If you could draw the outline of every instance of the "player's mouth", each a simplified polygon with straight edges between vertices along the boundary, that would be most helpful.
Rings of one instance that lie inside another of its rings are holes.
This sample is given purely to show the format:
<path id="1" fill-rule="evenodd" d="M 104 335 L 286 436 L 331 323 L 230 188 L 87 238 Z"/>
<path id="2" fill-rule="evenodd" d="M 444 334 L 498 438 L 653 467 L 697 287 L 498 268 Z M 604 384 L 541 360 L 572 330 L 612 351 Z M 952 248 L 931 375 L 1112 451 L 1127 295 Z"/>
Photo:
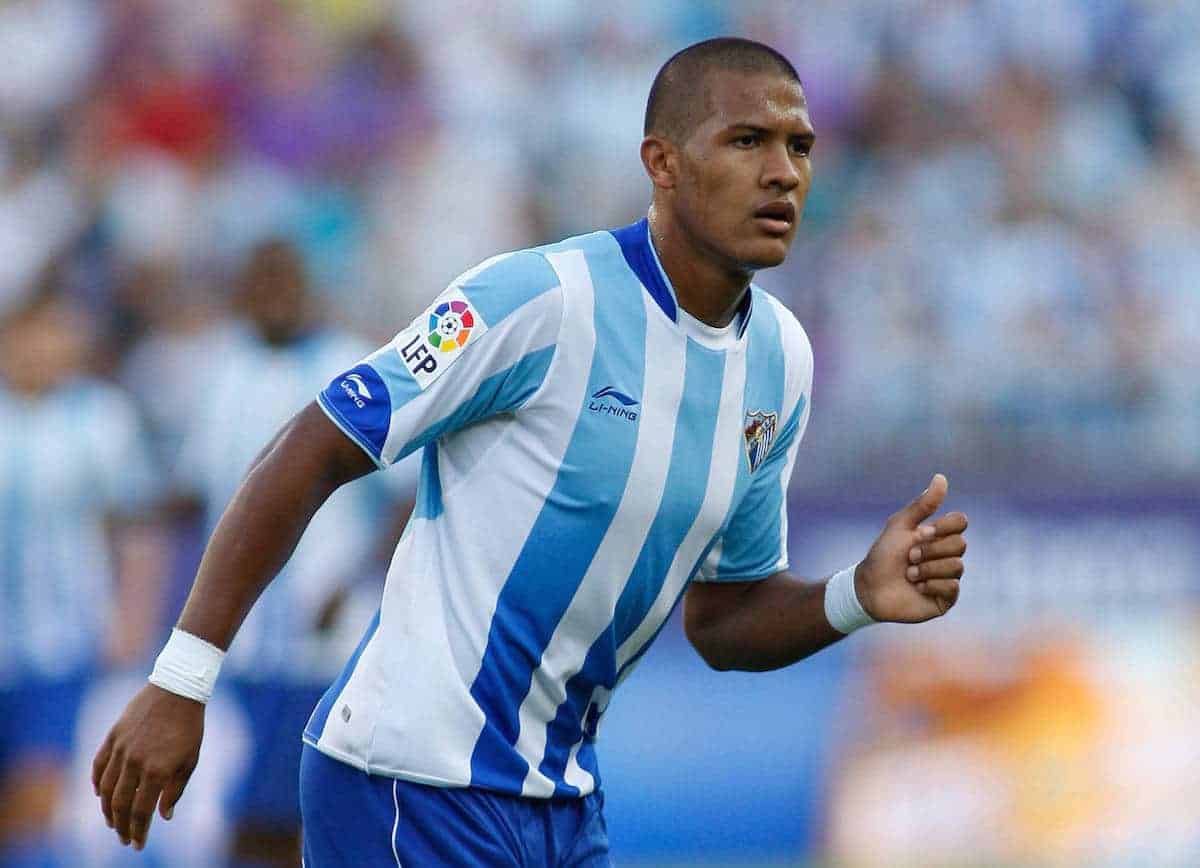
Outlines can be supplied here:
<path id="1" fill-rule="evenodd" d="M 795 222 L 796 214 L 796 209 L 794 204 L 786 200 L 776 200 L 760 206 L 754 213 L 754 218 L 759 227 L 769 234 L 778 236 L 782 236 L 790 232 Z"/>

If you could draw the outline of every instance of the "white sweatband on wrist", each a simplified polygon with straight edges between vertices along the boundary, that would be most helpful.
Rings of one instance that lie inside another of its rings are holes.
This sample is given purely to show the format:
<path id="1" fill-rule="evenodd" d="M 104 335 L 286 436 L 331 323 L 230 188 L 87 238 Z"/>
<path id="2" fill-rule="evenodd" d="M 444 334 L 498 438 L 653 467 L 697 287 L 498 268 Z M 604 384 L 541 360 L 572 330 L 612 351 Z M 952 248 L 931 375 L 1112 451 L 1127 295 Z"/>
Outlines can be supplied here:
<path id="1" fill-rule="evenodd" d="M 844 634 L 848 634 L 860 628 L 877 622 L 863 608 L 855 590 L 855 575 L 857 564 L 832 575 L 825 587 L 824 604 L 825 613 L 831 627 Z"/>
<path id="2" fill-rule="evenodd" d="M 148 679 L 150 683 L 168 691 L 204 704 L 211 697 L 225 653 L 214 645 L 192 634 L 174 627 L 169 639 L 157 658 L 153 670 Z"/>

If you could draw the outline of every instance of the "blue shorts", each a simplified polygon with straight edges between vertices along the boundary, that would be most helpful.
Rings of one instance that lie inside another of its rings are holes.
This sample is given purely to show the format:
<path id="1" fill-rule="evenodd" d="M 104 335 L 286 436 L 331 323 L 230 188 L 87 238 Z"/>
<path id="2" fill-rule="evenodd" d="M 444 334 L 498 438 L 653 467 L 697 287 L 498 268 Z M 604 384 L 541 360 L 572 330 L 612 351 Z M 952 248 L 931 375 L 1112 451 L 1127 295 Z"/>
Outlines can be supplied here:
<path id="1" fill-rule="evenodd" d="M 89 681 L 89 675 L 83 674 L 60 679 L 35 678 L 0 687 L 0 779 L 26 758 L 39 758 L 66 763 L 73 753 L 77 718 L 83 695 Z"/>
<path id="2" fill-rule="evenodd" d="M 304 823 L 304 868 L 425 868 L 429 866 L 497 868 L 508 866 L 545 866 L 549 868 L 607 868 L 611 865 L 601 793 L 597 792 L 583 798 L 529 799 L 470 788 L 443 788 L 367 774 L 323 754 L 306 744 L 301 759 L 300 798 Z"/>
<path id="3" fill-rule="evenodd" d="M 253 682 L 231 679 L 228 683 L 248 718 L 252 737 L 252 754 L 241 779 L 231 793 L 226 809 L 234 822 L 287 829 L 299 827 L 300 815 L 296 784 L 299 775 L 303 728 L 324 691 L 324 687 Z"/>

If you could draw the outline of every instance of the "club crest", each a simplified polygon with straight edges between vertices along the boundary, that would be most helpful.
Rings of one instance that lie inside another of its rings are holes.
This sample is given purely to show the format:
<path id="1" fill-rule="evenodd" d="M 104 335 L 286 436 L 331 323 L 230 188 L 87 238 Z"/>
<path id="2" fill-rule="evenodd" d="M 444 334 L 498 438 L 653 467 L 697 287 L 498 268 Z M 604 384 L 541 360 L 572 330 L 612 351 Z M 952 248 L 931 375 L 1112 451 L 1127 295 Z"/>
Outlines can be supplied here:
<path id="1" fill-rule="evenodd" d="M 768 453 L 776 435 L 778 415 L 774 412 L 754 411 L 746 414 L 744 433 L 746 450 L 750 473 L 755 472 Z"/>

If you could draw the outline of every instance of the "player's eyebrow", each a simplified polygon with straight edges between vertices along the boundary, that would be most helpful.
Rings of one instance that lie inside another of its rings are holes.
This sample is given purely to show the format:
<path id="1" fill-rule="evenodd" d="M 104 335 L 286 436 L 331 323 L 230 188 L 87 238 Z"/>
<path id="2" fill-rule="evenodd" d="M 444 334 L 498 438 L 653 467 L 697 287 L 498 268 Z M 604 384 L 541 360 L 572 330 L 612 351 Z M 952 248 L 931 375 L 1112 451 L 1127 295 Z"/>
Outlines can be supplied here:
<path id="1" fill-rule="evenodd" d="M 725 128 L 726 133 L 752 132 L 759 136 L 767 136 L 779 132 L 779 127 L 766 127 L 750 122 L 735 122 Z M 809 126 L 799 132 L 786 134 L 787 139 L 798 139 L 806 145 L 811 145 L 815 142 L 816 134 Z"/>

